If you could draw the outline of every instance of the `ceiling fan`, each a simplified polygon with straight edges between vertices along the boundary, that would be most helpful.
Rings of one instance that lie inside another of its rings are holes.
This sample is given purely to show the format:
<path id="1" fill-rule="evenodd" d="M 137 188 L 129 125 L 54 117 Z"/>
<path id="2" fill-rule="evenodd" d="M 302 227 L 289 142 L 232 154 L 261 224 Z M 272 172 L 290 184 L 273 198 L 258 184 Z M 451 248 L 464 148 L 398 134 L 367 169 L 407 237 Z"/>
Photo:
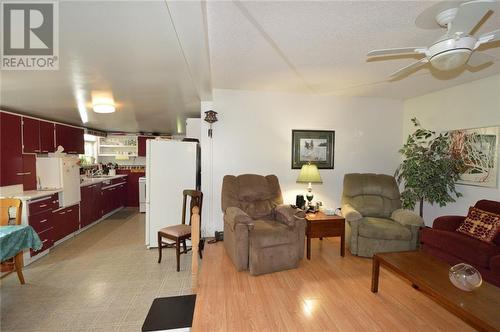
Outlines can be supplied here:
<path id="1" fill-rule="evenodd" d="M 447 29 L 447 33 L 428 47 L 410 47 L 375 50 L 368 52 L 367 56 L 372 57 L 416 54 L 420 54 L 425 57 L 391 74 L 390 77 L 395 78 L 407 75 L 424 66 L 428 63 L 433 67 L 441 71 L 446 71 L 455 69 L 467 64 L 474 66 L 491 61 L 491 57 L 486 54 L 477 53 L 473 54 L 481 45 L 495 41 L 500 40 L 500 29 L 489 32 L 476 37 L 471 34 L 474 29 L 485 16 L 487 14 L 495 8 L 495 0 L 475 0 L 464 2 L 456 2 L 448 1 L 440 3 L 420 15 L 433 13 L 433 18 L 439 27 Z M 483 60 L 487 57 L 486 61 Z"/>

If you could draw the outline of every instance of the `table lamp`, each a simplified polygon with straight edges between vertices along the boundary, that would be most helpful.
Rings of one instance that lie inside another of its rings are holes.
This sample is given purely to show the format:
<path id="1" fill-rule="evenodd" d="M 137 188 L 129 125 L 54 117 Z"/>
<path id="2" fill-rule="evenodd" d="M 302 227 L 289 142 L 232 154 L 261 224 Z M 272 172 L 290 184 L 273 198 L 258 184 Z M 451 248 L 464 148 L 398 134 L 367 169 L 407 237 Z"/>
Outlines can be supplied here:
<path id="1" fill-rule="evenodd" d="M 313 197 L 312 190 L 312 183 L 323 183 L 318 169 L 316 165 L 310 163 L 310 162 L 302 166 L 301 170 L 296 182 L 299 183 L 308 183 L 308 187 L 306 197 L 308 201 L 310 207 Z"/>

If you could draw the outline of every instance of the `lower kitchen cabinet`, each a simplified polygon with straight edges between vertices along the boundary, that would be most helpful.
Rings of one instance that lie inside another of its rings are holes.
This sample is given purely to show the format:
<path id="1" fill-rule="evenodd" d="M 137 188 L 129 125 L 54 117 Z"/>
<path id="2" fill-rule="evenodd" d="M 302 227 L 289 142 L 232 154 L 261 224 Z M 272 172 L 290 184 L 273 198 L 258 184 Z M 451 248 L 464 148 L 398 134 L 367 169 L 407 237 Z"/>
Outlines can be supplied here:
<path id="1" fill-rule="evenodd" d="M 30 253 L 31 257 L 32 257 L 39 254 L 52 247 L 55 241 L 54 238 L 54 229 L 55 228 L 51 227 L 39 233 L 38 234 L 38 235 L 42 243 L 42 247 L 40 250 L 36 251 L 30 249 Z"/>
<path id="2" fill-rule="evenodd" d="M 92 185 L 81 187 L 81 199 L 80 206 L 81 214 L 80 227 L 82 228 L 87 226 L 97 221 L 102 217 L 101 204 L 101 184 L 97 183 Z"/>
<path id="3" fill-rule="evenodd" d="M 61 209 L 54 212 L 54 216 L 53 220 L 54 226 L 54 242 L 58 241 L 76 231 L 80 228 L 80 220 L 79 205 L 77 204 L 72 206 Z"/>

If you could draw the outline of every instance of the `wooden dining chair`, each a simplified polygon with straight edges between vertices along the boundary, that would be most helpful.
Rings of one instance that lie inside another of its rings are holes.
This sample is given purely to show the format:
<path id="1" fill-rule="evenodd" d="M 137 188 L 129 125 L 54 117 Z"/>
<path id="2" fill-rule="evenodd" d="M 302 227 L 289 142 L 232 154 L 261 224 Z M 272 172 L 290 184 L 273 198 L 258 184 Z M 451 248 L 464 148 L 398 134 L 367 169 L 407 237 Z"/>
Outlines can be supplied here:
<path id="1" fill-rule="evenodd" d="M 0 226 L 8 226 L 10 218 L 10 212 L 13 208 L 15 211 L 15 225 L 21 225 L 22 205 L 22 201 L 18 199 L 0 199 Z M 1 262 L 2 268 L 6 267 L 9 272 L 3 276 L 9 274 L 15 270 L 17 273 L 19 280 L 21 284 L 25 284 L 24 276 L 22 272 L 23 262 L 23 252 L 21 251 L 13 257 Z"/>
<path id="2" fill-rule="evenodd" d="M 180 271 L 180 254 L 184 254 L 191 250 L 186 247 L 186 240 L 191 238 L 191 220 L 193 208 L 195 206 L 199 207 L 199 215 L 201 216 L 203 198 L 203 194 L 201 191 L 193 190 L 183 190 L 182 224 L 173 225 L 163 228 L 158 232 L 158 246 L 159 256 L 158 263 L 160 263 L 162 258 L 162 249 L 175 247 L 176 251 L 177 271 Z M 190 197 L 190 208 L 189 225 L 186 225 L 186 206 L 188 197 Z M 201 240 L 198 251 L 201 259 L 203 246 Z M 169 243 L 163 241 L 164 238 L 176 242 L 174 243 Z M 181 243 L 183 247 L 183 251 L 180 251 L 180 247 Z M 200 222 L 201 224 L 201 217 Z"/>

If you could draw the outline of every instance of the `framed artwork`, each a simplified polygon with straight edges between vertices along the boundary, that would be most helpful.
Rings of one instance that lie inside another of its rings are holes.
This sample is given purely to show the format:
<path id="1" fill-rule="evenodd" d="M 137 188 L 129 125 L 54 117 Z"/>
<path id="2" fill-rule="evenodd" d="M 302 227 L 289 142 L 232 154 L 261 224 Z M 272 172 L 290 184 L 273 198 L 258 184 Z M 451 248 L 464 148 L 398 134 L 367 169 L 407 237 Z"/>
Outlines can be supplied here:
<path id="1" fill-rule="evenodd" d="M 476 186 L 496 188 L 498 179 L 498 159 L 499 145 L 500 127 L 483 127 L 485 128 L 462 129 L 449 131 L 451 153 L 457 158 L 461 158 L 464 162 L 464 167 L 457 183 Z"/>
<path id="2" fill-rule="evenodd" d="M 300 169 L 305 164 L 309 162 L 314 163 L 320 169 L 334 169 L 334 155 L 335 135 L 335 131 L 317 130 L 292 130 L 292 161 L 291 163 L 292 169 Z"/>

